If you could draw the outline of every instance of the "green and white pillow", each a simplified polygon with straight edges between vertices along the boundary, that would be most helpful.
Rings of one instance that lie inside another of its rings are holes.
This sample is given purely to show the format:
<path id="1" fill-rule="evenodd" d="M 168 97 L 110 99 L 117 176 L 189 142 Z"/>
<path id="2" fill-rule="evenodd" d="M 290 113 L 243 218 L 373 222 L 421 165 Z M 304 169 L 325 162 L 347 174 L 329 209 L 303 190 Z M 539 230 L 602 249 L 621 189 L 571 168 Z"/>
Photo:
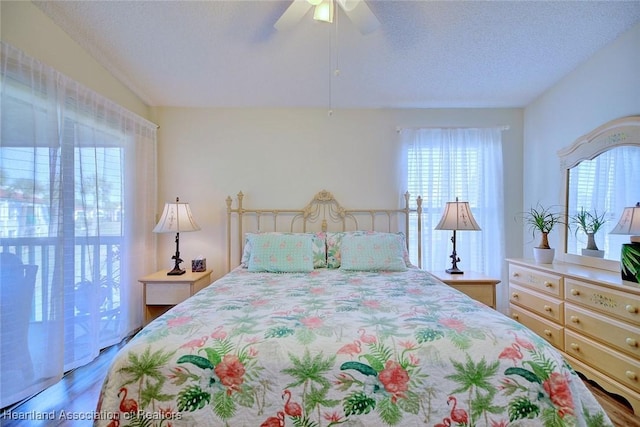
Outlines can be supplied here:
<path id="1" fill-rule="evenodd" d="M 307 234 L 256 234 L 249 237 L 252 248 L 248 263 L 248 270 L 254 272 L 274 272 L 278 273 L 307 272 L 313 271 L 314 267 L 313 262 L 312 236 Z"/>
<path id="2" fill-rule="evenodd" d="M 403 254 L 404 250 L 403 244 L 404 240 L 401 235 L 385 233 L 377 233 L 373 234 L 351 234 L 343 236 L 341 244 L 341 262 L 340 269 L 346 270 L 363 271 L 405 271 L 407 267 Z"/>

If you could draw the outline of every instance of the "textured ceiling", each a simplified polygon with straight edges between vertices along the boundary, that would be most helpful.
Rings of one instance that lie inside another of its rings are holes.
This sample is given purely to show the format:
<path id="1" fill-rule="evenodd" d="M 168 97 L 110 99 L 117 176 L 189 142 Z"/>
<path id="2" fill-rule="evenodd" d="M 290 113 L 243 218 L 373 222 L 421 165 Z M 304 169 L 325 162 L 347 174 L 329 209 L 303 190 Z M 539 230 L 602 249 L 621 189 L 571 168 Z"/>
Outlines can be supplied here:
<path id="1" fill-rule="evenodd" d="M 217 107 L 428 108 L 476 107 L 524 107 L 594 54 L 640 21 L 640 1 L 415 1 L 367 0 L 368 5 L 382 25 L 374 32 L 363 36 L 340 8 L 336 8 L 336 19 L 332 25 L 313 21 L 311 12 L 288 31 L 276 31 L 272 26 L 287 8 L 291 1 L 47 1 L 34 3 L 117 77 L 148 104 L 154 106 Z"/>

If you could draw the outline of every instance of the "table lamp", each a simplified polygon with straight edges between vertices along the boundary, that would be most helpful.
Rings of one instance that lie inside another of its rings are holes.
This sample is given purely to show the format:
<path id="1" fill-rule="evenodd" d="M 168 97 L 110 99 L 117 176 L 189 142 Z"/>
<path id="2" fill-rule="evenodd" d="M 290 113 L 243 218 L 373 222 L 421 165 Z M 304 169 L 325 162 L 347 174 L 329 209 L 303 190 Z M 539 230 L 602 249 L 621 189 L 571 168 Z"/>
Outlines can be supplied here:
<path id="1" fill-rule="evenodd" d="M 179 245 L 179 236 L 180 232 L 188 232 L 201 230 L 195 222 L 192 215 L 190 207 L 188 203 L 180 203 L 177 196 L 175 203 L 166 203 L 161 217 L 156 226 L 154 227 L 153 232 L 158 233 L 176 233 L 175 241 L 176 245 L 176 251 L 172 258 L 175 262 L 174 268 L 167 273 L 167 275 L 182 275 L 186 271 L 180 268 L 180 264 L 183 260 L 180 258 Z"/>
<path id="2" fill-rule="evenodd" d="M 440 221 L 435 228 L 437 230 L 453 230 L 453 235 L 451 239 L 453 246 L 453 251 L 450 257 L 452 260 L 452 268 L 445 270 L 450 274 L 463 274 L 463 271 L 458 268 L 457 264 L 460 260 L 456 251 L 456 230 L 468 230 L 479 231 L 481 229 L 475 220 L 471 212 L 468 202 L 459 202 L 457 197 L 455 202 L 447 202 L 445 208 L 444 212 Z"/>

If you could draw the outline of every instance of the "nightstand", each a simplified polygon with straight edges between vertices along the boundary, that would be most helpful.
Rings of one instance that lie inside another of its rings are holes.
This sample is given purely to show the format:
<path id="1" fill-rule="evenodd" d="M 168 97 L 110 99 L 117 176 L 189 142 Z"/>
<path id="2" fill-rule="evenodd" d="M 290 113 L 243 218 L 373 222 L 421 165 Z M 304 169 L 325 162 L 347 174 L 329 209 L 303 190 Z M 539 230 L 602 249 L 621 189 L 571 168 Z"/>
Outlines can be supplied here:
<path id="1" fill-rule="evenodd" d="M 143 300 L 144 322 L 145 325 L 171 308 L 181 302 L 193 295 L 211 283 L 211 276 L 212 270 L 207 270 L 203 272 L 194 272 L 188 271 L 184 274 L 177 276 L 166 275 L 168 270 L 162 270 L 139 279 L 139 282 L 143 284 Z"/>
<path id="2" fill-rule="evenodd" d="M 443 271 L 429 272 L 446 284 L 464 293 L 472 298 L 489 306 L 496 309 L 496 286 L 500 280 L 486 276 L 480 273 L 467 271 L 463 274 L 450 274 Z"/>

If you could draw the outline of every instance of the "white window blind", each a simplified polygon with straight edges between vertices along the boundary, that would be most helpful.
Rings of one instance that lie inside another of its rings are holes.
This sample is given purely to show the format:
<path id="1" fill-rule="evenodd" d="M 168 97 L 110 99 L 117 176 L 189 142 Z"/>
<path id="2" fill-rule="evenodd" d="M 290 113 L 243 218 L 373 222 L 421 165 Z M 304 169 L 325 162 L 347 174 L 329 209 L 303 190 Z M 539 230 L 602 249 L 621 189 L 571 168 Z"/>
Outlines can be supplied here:
<path id="1" fill-rule="evenodd" d="M 487 128 L 439 129 L 429 128 L 425 129 L 404 129 L 401 133 L 406 155 L 407 181 L 408 191 L 413 195 L 421 195 L 423 200 L 423 219 L 422 268 L 433 271 L 451 268 L 452 231 L 434 230 L 442 215 L 446 202 L 455 201 L 456 197 L 461 201 L 469 202 L 472 212 L 482 231 L 462 231 L 457 233 L 457 252 L 461 260 L 458 266 L 463 270 L 475 271 L 501 278 L 501 268 L 504 257 L 503 228 L 503 177 L 501 128 Z M 411 253 L 415 263 L 417 241 L 410 238 Z"/>

